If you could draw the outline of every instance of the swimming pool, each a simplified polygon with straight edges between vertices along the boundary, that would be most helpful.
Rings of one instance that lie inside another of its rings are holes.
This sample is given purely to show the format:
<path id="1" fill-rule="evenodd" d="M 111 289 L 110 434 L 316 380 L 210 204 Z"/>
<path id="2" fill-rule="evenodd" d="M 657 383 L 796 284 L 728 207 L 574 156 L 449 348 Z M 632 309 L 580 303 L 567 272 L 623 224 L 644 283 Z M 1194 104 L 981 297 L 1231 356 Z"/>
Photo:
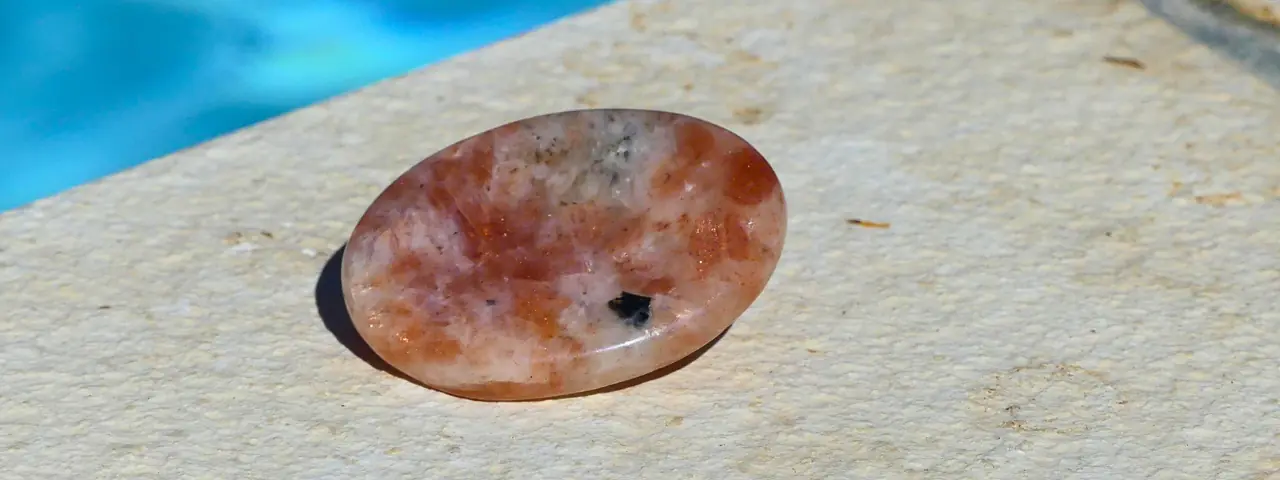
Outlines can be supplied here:
<path id="1" fill-rule="evenodd" d="M 0 211 L 7 210 L 306 105 L 526 31 L 570 14 L 604 4 L 606 0 L 41 0 L 0 0 L 0 31 L 5 32 L 0 55 L 0 125 Z"/>

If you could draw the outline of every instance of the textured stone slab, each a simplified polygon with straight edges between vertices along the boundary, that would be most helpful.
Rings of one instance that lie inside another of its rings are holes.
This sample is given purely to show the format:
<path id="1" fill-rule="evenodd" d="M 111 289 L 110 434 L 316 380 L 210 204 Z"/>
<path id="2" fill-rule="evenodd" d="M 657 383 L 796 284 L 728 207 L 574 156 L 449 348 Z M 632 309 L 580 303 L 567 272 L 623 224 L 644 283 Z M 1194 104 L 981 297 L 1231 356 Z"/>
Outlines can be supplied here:
<path id="1" fill-rule="evenodd" d="M 506 43 L 232 135 L 0 217 L 0 478 L 577 478 L 1122 478 L 1275 478 L 1280 469 L 1280 300 L 1280 163 L 1276 162 L 1280 101 L 1271 87 L 1132 2 L 1023 0 L 1016 2 L 747 2 L 728 9 L 722 1 L 617 4 Z M 498 404 L 459 400 L 379 371 L 342 312 L 335 255 L 366 208 L 384 187 L 422 157 L 489 127 L 532 115 L 587 106 L 638 107 L 684 112 L 732 128 L 770 160 L 788 196 L 787 246 L 766 291 L 713 347 L 681 369 L 612 392 L 549 402 Z"/>

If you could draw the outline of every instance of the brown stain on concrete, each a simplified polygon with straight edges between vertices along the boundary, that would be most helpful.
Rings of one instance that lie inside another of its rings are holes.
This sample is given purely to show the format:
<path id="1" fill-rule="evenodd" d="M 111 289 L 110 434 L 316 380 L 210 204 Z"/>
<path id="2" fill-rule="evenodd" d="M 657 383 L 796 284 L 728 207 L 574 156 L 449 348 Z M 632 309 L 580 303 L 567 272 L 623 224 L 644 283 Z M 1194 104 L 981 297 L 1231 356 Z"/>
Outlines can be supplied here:
<path id="1" fill-rule="evenodd" d="M 992 375 L 986 384 L 970 393 L 970 402 L 978 424 L 984 427 L 1010 430 L 1023 433 L 1048 433 L 1062 435 L 1079 435 L 1100 427 L 1120 412 L 1128 402 L 1124 395 L 1103 373 L 1067 363 L 1042 363 L 1017 367 Z"/>

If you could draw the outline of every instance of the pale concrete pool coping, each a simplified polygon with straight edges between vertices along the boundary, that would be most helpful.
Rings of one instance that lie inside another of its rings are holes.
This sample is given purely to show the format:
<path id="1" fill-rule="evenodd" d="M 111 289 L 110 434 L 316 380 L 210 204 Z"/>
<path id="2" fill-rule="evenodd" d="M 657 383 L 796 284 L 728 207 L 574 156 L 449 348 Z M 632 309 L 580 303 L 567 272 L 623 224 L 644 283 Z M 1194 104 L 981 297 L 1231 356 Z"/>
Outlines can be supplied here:
<path id="1" fill-rule="evenodd" d="M 1201 46 L 1133 1 L 817 2 L 683 0 L 618 4 L 225 137 L 0 216 L 0 478 L 715 478 L 1280 478 L 1280 164 L 1277 159 L 1280 95 L 1225 56 Z M 334 337 L 344 331 L 322 272 L 369 200 L 414 161 L 472 133 L 524 116 L 590 105 L 677 110 L 721 123 L 744 135 L 775 163 L 792 211 L 786 253 L 766 293 L 714 348 L 675 373 L 609 393 L 548 402 L 502 404 L 469 402 L 433 392 L 376 369 Z M 888 229 L 860 228 L 851 218 L 891 223 Z"/>

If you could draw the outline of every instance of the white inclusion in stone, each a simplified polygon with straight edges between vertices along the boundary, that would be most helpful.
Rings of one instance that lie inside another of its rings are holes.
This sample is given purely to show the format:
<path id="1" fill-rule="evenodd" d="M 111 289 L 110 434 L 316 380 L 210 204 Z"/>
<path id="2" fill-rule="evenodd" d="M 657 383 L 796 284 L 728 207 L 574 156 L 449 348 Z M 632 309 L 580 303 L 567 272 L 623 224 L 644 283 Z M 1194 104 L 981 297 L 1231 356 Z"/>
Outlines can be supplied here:
<path id="1" fill-rule="evenodd" d="M 592 272 L 572 274 L 560 277 L 556 282 L 556 288 L 558 293 L 577 304 L 584 305 L 602 305 L 617 297 L 621 290 L 617 275 L 612 268 L 602 268 Z"/>

